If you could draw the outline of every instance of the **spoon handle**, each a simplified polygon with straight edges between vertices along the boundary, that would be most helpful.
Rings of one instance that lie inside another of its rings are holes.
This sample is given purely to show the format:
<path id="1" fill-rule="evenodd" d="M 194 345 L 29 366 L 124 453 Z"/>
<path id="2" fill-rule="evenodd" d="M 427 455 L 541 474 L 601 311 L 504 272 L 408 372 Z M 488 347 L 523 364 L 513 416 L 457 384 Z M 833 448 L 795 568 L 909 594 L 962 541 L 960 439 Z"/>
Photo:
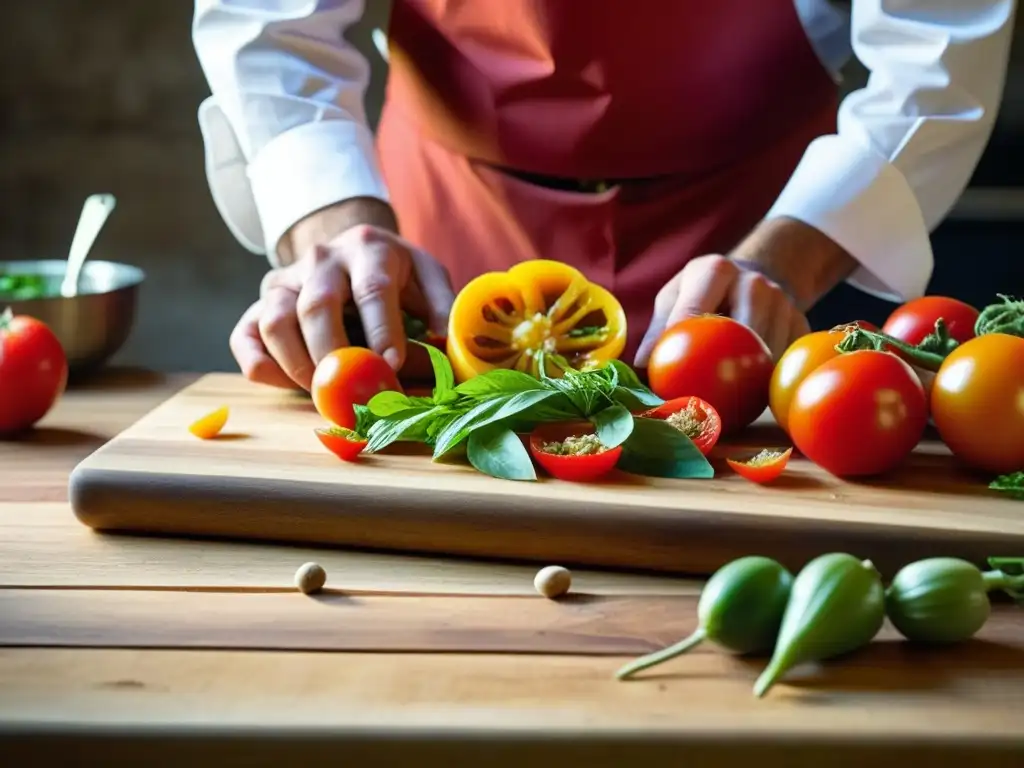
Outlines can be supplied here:
<path id="1" fill-rule="evenodd" d="M 89 196 L 84 203 L 71 245 L 65 273 L 60 290 L 62 297 L 71 297 L 76 295 L 80 276 L 84 263 L 100 231 L 116 204 L 116 198 L 110 194 L 95 194 Z"/>

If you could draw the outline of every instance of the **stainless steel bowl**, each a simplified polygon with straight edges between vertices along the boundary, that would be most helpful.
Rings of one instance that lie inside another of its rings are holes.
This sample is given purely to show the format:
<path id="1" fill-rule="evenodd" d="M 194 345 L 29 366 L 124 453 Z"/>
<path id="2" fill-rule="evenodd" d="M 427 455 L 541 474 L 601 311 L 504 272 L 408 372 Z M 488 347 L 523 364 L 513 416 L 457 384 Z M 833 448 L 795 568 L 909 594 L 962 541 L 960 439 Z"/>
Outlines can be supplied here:
<path id="1" fill-rule="evenodd" d="M 10 307 L 13 313 L 35 317 L 48 325 L 63 345 L 72 374 L 85 372 L 101 365 L 122 347 L 134 326 L 138 289 L 146 277 L 142 270 L 126 264 L 96 260 L 85 261 L 77 295 L 68 299 L 60 296 L 60 286 L 67 262 L 60 260 L 40 260 L 36 261 L 0 261 L 0 274 L 43 276 L 47 281 L 48 297 L 4 302 L 0 298 L 0 305 Z"/>

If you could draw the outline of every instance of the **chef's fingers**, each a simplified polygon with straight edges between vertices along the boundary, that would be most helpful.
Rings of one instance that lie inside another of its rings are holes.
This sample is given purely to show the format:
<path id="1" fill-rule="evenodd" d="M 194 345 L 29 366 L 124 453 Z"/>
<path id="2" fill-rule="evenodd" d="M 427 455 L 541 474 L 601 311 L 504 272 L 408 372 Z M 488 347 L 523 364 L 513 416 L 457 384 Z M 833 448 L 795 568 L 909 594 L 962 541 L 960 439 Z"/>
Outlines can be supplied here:
<path id="1" fill-rule="evenodd" d="M 412 267 L 418 284 L 426 301 L 428 316 L 425 318 L 434 334 L 447 335 L 448 318 L 455 296 L 448 271 L 430 255 L 418 249 L 411 248 Z"/>
<path id="2" fill-rule="evenodd" d="M 784 345 L 790 322 L 788 302 L 779 287 L 757 272 L 741 270 L 730 293 L 730 309 L 732 318 L 749 327 L 762 338 L 774 354 L 782 354 L 777 351 L 779 344 Z"/>
<path id="3" fill-rule="evenodd" d="M 398 370 L 405 360 L 406 340 L 400 302 L 400 293 L 411 274 L 411 258 L 408 251 L 394 243 L 394 238 L 381 230 L 370 227 L 358 227 L 346 233 L 340 252 L 341 263 L 348 274 L 352 298 L 359 312 L 368 346 L 383 356 L 394 369 Z"/>
<path id="4" fill-rule="evenodd" d="M 304 263 L 304 275 L 296 304 L 296 309 L 301 335 L 314 365 L 336 349 L 349 345 L 343 322 L 343 308 L 350 298 L 348 279 L 342 266 L 330 248 L 318 246 Z"/>
<path id="5" fill-rule="evenodd" d="M 271 280 L 265 282 L 262 300 L 263 308 L 259 318 L 259 327 L 260 335 L 267 350 L 291 379 L 302 388 L 310 390 L 314 365 L 303 339 L 297 314 L 298 291 L 277 285 Z"/>
<path id="6" fill-rule="evenodd" d="M 261 301 L 257 301 L 247 309 L 233 330 L 229 338 L 229 346 L 244 376 L 252 382 L 283 388 L 295 388 L 295 384 L 271 356 L 264 345 L 260 334 L 258 322 L 263 306 Z"/>
<path id="7" fill-rule="evenodd" d="M 786 349 L 794 342 L 798 339 L 810 333 L 811 329 L 809 322 L 805 314 L 795 307 L 793 307 L 786 344 Z"/>

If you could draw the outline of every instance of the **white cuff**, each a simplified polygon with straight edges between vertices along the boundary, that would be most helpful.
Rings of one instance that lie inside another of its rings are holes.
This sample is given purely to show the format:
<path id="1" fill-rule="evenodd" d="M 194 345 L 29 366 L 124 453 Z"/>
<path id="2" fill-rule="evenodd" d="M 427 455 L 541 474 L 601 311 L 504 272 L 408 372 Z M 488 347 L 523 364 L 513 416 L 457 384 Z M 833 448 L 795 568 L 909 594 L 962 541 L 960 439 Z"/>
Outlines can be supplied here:
<path id="1" fill-rule="evenodd" d="M 768 218 L 787 217 L 802 221 L 824 233 L 848 252 L 862 266 L 847 280 L 856 287 L 879 298 L 900 302 L 923 295 L 933 271 L 933 257 L 928 228 L 915 195 L 904 176 L 882 156 L 846 137 L 830 134 L 812 142 L 786 187 L 768 214 Z"/>

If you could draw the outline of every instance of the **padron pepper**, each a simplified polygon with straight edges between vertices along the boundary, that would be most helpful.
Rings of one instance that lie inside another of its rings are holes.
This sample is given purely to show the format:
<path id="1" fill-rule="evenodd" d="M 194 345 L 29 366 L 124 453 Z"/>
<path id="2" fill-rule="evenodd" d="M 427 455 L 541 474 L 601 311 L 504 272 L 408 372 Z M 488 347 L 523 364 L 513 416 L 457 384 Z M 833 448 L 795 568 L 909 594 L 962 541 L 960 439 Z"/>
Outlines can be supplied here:
<path id="1" fill-rule="evenodd" d="M 462 382 L 495 368 L 513 369 L 539 376 L 539 360 L 543 358 L 547 375 L 558 376 L 566 369 L 586 370 L 618 357 L 625 348 L 627 327 L 625 314 L 620 304 L 610 292 L 591 282 L 579 271 L 567 265 L 552 260 L 531 260 L 516 265 L 506 272 L 487 272 L 468 283 L 455 298 L 449 317 L 447 352 L 457 379 Z"/>
<path id="2" fill-rule="evenodd" d="M 843 553 L 830 553 L 818 557 L 806 564 L 794 580 L 771 661 L 754 685 L 755 696 L 762 697 L 789 670 L 801 663 L 824 660 L 851 652 L 869 643 L 881 629 L 885 616 L 885 596 L 880 575 L 872 563 Z"/>

